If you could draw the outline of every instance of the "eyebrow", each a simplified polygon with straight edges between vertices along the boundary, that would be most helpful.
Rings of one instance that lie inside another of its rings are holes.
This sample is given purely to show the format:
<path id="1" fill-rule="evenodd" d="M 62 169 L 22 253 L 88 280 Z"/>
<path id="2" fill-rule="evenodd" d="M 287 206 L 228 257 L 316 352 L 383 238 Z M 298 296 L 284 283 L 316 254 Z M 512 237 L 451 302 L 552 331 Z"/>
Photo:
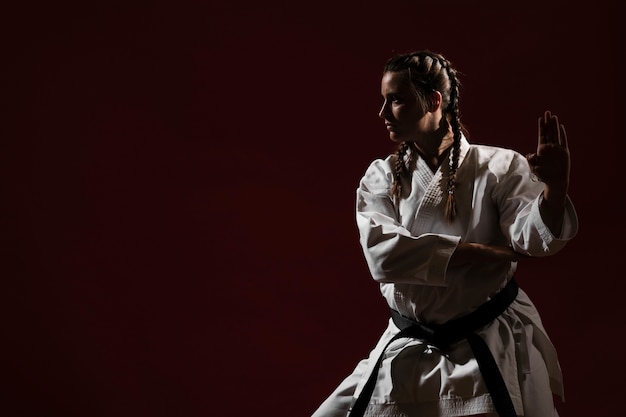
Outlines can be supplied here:
<path id="1" fill-rule="evenodd" d="M 392 96 L 401 97 L 402 95 L 396 91 L 392 91 L 385 93 L 381 93 L 382 98 L 383 97 L 387 97 Z"/>

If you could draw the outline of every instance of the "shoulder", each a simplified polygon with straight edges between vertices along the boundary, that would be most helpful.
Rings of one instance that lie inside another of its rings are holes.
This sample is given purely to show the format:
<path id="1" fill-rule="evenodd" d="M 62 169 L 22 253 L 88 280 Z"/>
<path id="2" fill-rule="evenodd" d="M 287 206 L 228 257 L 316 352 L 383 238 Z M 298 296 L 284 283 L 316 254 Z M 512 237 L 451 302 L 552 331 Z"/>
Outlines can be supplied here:
<path id="1" fill-rule="evenodd" d="M 371 162 L 360 181 L 359 187 L 364 190 L 372 192 L 379 192 L 388 191 L 392 187 L 394 175 L 394 169 L 396 158 L 396 156 L 392 154 L 383 159 L 383 158 L 376 159 Z"/>
<path id="2" fill-rule="evenodd" d="M 503 147 L 491 145 L 479 144 L 470 144 L 470 148 L 469 152 L 474 154 L 479 157 L 483 159 L 490 159 L 496 157 L 505 159 L 507 158 L 512 159 L 522 155 L 518 151 L 511 149 Z"/>
<path id="3" fill-rule="evenodd" d="M 527 165 L 526 159 L 522 154 L 515 150 L 498 146 L 479 144 L 471 144 L 467 155 L 469 159 L 479 166 L 486 166 L 493 171 L 508 171 L 521 165 L 523 166 Z"/>

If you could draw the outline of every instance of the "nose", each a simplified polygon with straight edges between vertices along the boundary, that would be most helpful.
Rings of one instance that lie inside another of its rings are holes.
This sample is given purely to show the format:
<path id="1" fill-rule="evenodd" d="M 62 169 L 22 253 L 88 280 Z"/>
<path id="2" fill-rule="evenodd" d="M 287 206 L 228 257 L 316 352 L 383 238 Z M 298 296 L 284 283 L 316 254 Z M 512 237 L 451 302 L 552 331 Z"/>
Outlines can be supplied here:
<path id="1" fill-rule="evenodd" d="M 387 114 L 388 110 L 388 104 L 387 100 L 385 100 L 382 105 L 379 111 L 378 116 L 383 119 L 385 119 L 385 115 Z"/>

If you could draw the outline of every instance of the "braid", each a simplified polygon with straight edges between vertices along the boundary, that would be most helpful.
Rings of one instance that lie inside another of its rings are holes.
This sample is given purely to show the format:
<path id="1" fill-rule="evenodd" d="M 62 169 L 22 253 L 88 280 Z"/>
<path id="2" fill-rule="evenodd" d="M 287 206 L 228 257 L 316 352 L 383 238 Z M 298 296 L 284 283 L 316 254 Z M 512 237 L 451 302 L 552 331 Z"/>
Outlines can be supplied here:
<path id="1" fill-rule="evenodd" d="M 407 165 L 404 160 L 406 154 L 410 146 L 409 142 L 402 142 L 398 148 L 396 152 L 396 159 L 394 173 L 394 180 L 393 184 L 392 193 L 393 197 L 398 201 L 401 197 L 403 192 L 401 182 L 401 177 L 407 175 L 408 171 Z M 411 158 L 411 155 L 408 156 Z"/>
<path id="2" fill-rule="evenodd" d="M 465 130 L 460 119 L 459 100 L 460 82 L 456 71 L 448 60 L 439 54 L 424 50 L 395 56 L 388 60 L 384 68 L 384 72 L 394 72 L 407 71 L 416 95 L 425 110 L 429 106 L 433 91 L 438 91 L 442 97 L 442 108 L 444 116 L 448 116 L 453 135 L 453 142 L 449 157 L 449 174 L 446 186 L 446 198 L 445 215 L 448 221 L 453 221 L 456 215 L 456 202 L 454 196 L 456 185 L 456 177 L 459 160 L 462 134 Z M 417 152 L 410 152 L 405 163 L 406 152 L 416 146 L 413 142 L 402 142 L 396 152 L 396 161 L 392 193 L 394 198 L 399 199 L 402 195 L 401 178 L 407 175 Z"/>
<path id="3" fill-rule="evenodd" d="M 449 222 L 453 221 L 456 215 L 456 201 L 454 197 L 454 193 L 456 185 L 456 176 L 460 152 L 460 145 L 462 133 L 462 125 L 460 121 L 459 100 L 459 83 L 456 71 L 451 67 L 449 62 L 446 60 L 444 66 L 446 69 L 450 83 L 450 101 L 446 112 L 452 116 L 450 122 L 453 133 L 453 142 L 450 157 L 450 169 L 447 186 L 447 196 L 445 213 Z"/>

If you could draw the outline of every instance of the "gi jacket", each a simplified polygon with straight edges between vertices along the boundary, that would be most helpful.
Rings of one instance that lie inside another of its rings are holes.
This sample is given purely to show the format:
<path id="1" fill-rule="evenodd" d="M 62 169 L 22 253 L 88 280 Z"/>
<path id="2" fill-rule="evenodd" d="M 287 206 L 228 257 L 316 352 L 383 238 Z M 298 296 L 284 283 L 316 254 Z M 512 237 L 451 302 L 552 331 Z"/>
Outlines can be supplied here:
<path id="1" fill-rule="evenodd" d="M 356 194 L 356 218 L 363 252 L 373 279 L 380 283 L 380 289 L 389 306 L 405 316 L 426 324 L 442 323 L 470 313 L 505 286 L 515 273 L 518 263 L 506 261 L 453 267 L 447 265 L 459 242 L 471 242 L 512 247 L 515 251 L 531 256 L 547 256 L 559 252 L 577 233 L 578 221 L 572 202 L 567 198 L 561 236 L 554 236 L 542 220 L 539 209 L 544 184 L 534 178 L 525 157 L 513 150 L 483 145 L 470 145 L 463 136 L 455 189 L 457 216 L 451 224 L 446 220 L 444 211 L 449 166 L 444 164 L 434 173 L 419 156 L 410 178 L 403 181 L 404 196 L 397 205 L 391 194 L 396 155 L 372 162 L 359 184 Z M 447 409 L 464 413 L 493 411 L 476 363 L 466 342 L 460 342 L 444 353 L 415 340 L 401 339 L 392 343 L 382 366 L 373 401 L 380 404 L 395 403 L 415 404 L 416 411 L 428 416 Z M 541 322 L 539 314 L 525 292 L 520 290 L 518 297 L 502 316 L 479 332 L 491 349 L 501 370 L 518 414 L 522 413 L 521 377 L 533 367 L 532 361 L 542 361 L 553 392 L 563 397 L 562 376 L 556 352 Z M 391 321 L 368 359 L 357 367 L 367 375 L 381 349 L 398 330 Z M 355 391 L 357 395 L 364 382 L 364 377 Z"/>

